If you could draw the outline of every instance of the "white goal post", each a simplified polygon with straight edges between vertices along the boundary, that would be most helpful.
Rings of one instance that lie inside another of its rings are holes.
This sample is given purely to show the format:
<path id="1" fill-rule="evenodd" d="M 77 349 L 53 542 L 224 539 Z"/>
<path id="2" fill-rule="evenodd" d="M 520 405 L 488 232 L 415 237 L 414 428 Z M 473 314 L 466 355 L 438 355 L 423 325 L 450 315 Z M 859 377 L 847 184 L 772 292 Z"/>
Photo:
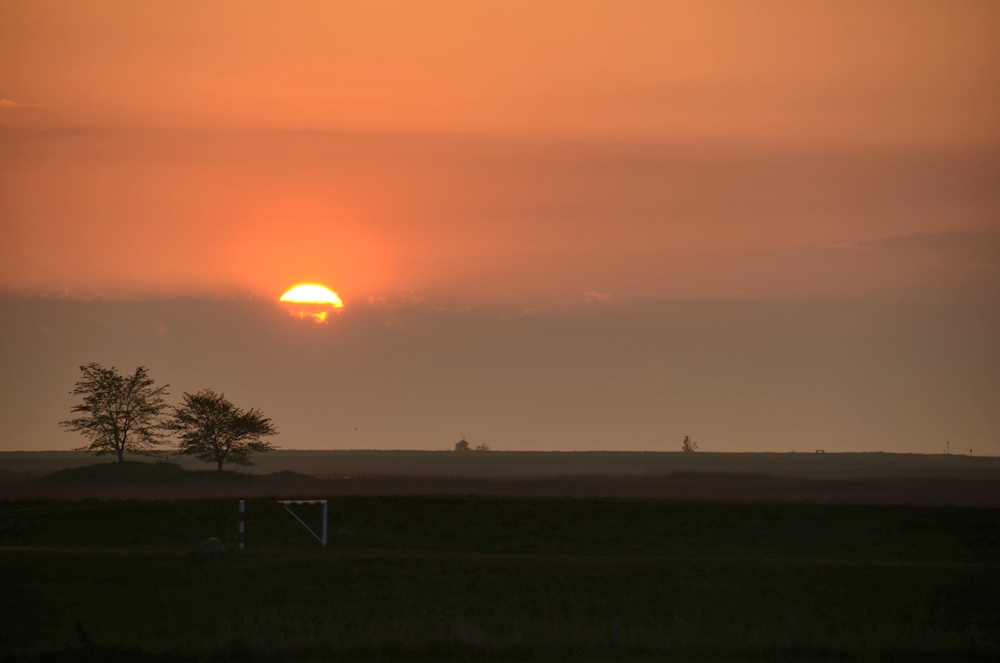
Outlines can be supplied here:
<path id="1" fill-rule="evenodd" d="M 297 521 L 325 547 L 327 545 L 328 519 L 328 506 L 326 500 L 279 500 L 277 503 L 285 508 Z M 301 518 L 291 510 L 290 506 L 319 506 L 322 505 L 322 518 L 321 535 L 316 534 Z"/>

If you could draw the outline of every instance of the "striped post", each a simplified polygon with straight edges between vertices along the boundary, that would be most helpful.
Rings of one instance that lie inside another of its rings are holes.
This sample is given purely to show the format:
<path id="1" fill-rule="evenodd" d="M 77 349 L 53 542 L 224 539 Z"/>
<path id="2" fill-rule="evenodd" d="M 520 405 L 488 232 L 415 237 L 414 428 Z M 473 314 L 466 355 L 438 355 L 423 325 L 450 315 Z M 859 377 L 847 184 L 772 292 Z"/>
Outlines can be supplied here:
<path id="1" fill-rule="evenodd" d="M 244 550 L 245 514 L 245 505 L 244 500 L 239 500 L 239 511 L 238 540 L 239 550 Z"/>

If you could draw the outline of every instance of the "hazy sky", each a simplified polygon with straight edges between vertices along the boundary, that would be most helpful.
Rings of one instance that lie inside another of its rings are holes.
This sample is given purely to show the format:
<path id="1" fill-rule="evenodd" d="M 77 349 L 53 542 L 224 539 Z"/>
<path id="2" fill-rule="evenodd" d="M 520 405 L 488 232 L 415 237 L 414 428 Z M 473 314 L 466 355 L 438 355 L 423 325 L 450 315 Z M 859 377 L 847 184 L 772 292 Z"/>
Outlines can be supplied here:
<path id="1" fill-rule="evenodd" d="M 996 113 L 1000 11 L 995 2 L 848 1 L 712 2 L 538 2 L 534 0 L 485 2 L 163 2 L 4 0 L 0 20 L 3 97 L 18 104 L 3 123 L 20 126 L 133 126 L 513 133 L 614 136 L 641 139 L 750 139 L 760 143 L 807 144 L 975 144 L 1000 138 Z"/>
<path id="2" fill-rule="evenodd" d="M 0 411 L 1 449 L 69 448 L 83 443 L 56 425 L 79 398 L 70 394 L 84 360 L 131 370 L 143 363 L 158 382 L 171 384 L 169 401 L 206 387 L 223 391 L 239 405 L 261 407 L 281 431 L 275 442 L 287 448 L 387 448 L 450 449 L 463 433 L 474 444 L 486 443 L 495 449 L 609 449 L 677 451 L 688 434 L 706 451 L 887 451 L 940 453 L 949 439 L 955 452 L 1000 455 L 1000 354 L 995 350 L 1000 308 L 898 304 L 681 302 L 597 305 L 572 312 L 541 312 L 504 316 L 476 309 L 446 310 L 413 300 L 348 306 L 327 325 L 292 317 L 272 300 L 178 298 L 167 300 L 125 301 L 0 297 Z"/>
<path id="3" fill-rule="evenodd" d="M 253 405 L 282 413 L 291 446 L 351 445 L 351 438 L 322 436 L 321 403 L 351 403 L 371 446 L 432 446 L 462 430 L 509 448 L 652 448 L 661 435 L 705 434 L 723 449 L 790 449 L 808 434 L 829 448 L 937 449 L 939 436 L 960 428 L 978 444 L 1000 444 L 995 413 L 998 351 L 1000 292 L 1000 4 L 993 2 L 143 2 L 0 0 L 0 338 L 4 408 L 0 449 L 73 444 L 53 428 L 81 363 L 147 364 L 182 389 L 245 390 Z M 266 303 L 304 280 L 324 283 L 344 298 L 345 312 L 315 329 L 271 319 Z M 266 369 L 258 388 L 237 368 L 249 359 L 221 346 L 216 364 L 201 353 L 249 325 Z M 367 387 L 357 391 L 278 361 L 306 347 L 325 372 L 343 368 Z M 412 337 L 375 332 L 346 344 L 350 329 L 415 324 Z M 481 398 L 468 404 L 445 395 L 464 379 Z M 35 366 L 48 379 L 21 390 Z M 873 402 L 893 413 L 871 423 Z M 425 404 L 407 389 L 442 397 Z M 573 353 L 601 339 L 600 351 Z M 471 367 L 461 353 L 481 353 Z"/>

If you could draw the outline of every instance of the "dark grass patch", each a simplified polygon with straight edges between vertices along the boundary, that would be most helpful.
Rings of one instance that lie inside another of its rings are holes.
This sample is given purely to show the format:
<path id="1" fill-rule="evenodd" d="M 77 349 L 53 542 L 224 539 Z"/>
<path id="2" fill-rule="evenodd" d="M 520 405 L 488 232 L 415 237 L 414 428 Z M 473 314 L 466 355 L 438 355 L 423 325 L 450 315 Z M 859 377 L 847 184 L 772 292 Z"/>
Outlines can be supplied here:
<path id="1" fill-rule="evenodd" d="M 678 503 L 648 500 L 403 496 L 383 497 L 329 497 L 330 533 L 346 528 L 353 537 L 333 540 L 329 549 L 367 549 L 520 554 L 646 556 L 691 558 L 864 560 L 890 562 L 941 562 L 1000 563 L 1000 510 L 983 508 L 843 505 Z M 207 537 L 217 537 L 231 548 L 236 542 L 238 501 L 233 499 L 56 502 L 51 500 L 0 502 L 0 546 L 132 548 L 192 548 Z M 305 552 L 319 550 L 319 544 L 271 498 L 246 500 L 247 549 L 288 547 Z M 319 524 L 319 508 L 301 507 L 297 512 L 315 528 Z M 321 498 L 322 494 L 285 496 Z"/>
<path id="2" fill-rule="evenodd" d="M 797 651 L 854 659 L 876 652 L 974 652 L 991 648 L 1000 626 L 990 605 L 1000 589 L 998 569 L 842 566 L 697 562 L 601 558 L 568 563 L 561 558 L 486 556 L 325 557 L 274 551 L 204 563 L 182 555 L 104 556 L 4 553 L 0 580 L 10 593 L 3 601 L 5 636 L 11 651 L 45 653 L 78 646 L 77 622 L 92 622 L 92 644 L 123 651 L 138 647 L 151 654 L 179 652 L 206 659 L 228 646 L 234 651 L 276 652 L 283 660 L 310 651 L 354 659 L 391 651 L 460 660 L 464 657 L 568 660 L 570 651 L 585 657 L 635 659 L 666 653 L 714 652 L 715 658 Z"/>
<path id="3" fill-rule="evenodd" d="M 107 660 L 568 660 L 899 660 L 991 660 L 1000 641 L 1000 553 L 995 538 L 1000 511 L 976 508 L 774 504 L 671 503 L 647 500 L 397 496 L 330 498 L 331 530 L 350 528 L 356 535 L 323 549 L 270 497 L 247 501 L 247 550 L 235 551 L 237 503 L 233 499 L 154 501 L 29 501 L 0 503 L 0 654 L 23 660 L 84 660 L 98 652 Z M 190 553 L 207 536 L 220 537 L 230 549 L 221 560 L 201 561 Z M 320 510 L 303 507 L 302 516 L 316 523 Z M 86 647 L 77 624 L 86 625 Z"/>
<path id="4" fill-rule="evenodd" d="M 638 663 L 672 661 L 680 663 L 693 662 L 759 663 L 880 661 L 888 663 L 971 663 L 996 661 L 995 655 L 990 652 L 960 649 L 925 652 L 902 650 L 888 650 L 861 655 L 824 649 L 801 649 L 793 653 L 786 649 L 778 648 L 722 652 L 712 649 L 690 647 L 664 651 L 584 651 L 580 649 L 539 651 L 506 650 L 489 652 L 473 649 L 451 649 L 441 648 L 415 649 L 392 647 L 377 651 L 361 650 L 343 652 L 320 648 L 305 648 L 276 655 L 239 647 L 229 647 L 209 655 L 196 657 L 179 653 L 152 654 L 137 648 L 125 649 L 96 647 L 88 649 L 71 649 L 45 654 L 6 656 L 2 663 L 262 663 L 276 660 L 301 662 L 350 661 L 385 663 L 420 663 L 442 661 L 479 661 L 495 663 L 531 663 L 536 661 L 629 662 Z"/>

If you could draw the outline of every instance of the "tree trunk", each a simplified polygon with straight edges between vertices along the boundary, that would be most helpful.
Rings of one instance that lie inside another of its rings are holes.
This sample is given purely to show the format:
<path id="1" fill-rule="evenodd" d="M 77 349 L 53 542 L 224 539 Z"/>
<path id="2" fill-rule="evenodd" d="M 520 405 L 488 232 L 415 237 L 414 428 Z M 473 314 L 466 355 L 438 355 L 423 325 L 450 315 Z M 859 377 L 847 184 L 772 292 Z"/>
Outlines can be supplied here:
<path id="1" fill-rule="evenodd" d="M 218 471 L 220 471 L 221 473 L 223 466 L 223 462 L 224 461 L 220 460 L 218 462 Z"/>
<path id="2" fill-rule="evenodd" d="M 118 449 L 117 452 L 118 458 L 118 462 L 123 462 L 123 449 Z"/>

